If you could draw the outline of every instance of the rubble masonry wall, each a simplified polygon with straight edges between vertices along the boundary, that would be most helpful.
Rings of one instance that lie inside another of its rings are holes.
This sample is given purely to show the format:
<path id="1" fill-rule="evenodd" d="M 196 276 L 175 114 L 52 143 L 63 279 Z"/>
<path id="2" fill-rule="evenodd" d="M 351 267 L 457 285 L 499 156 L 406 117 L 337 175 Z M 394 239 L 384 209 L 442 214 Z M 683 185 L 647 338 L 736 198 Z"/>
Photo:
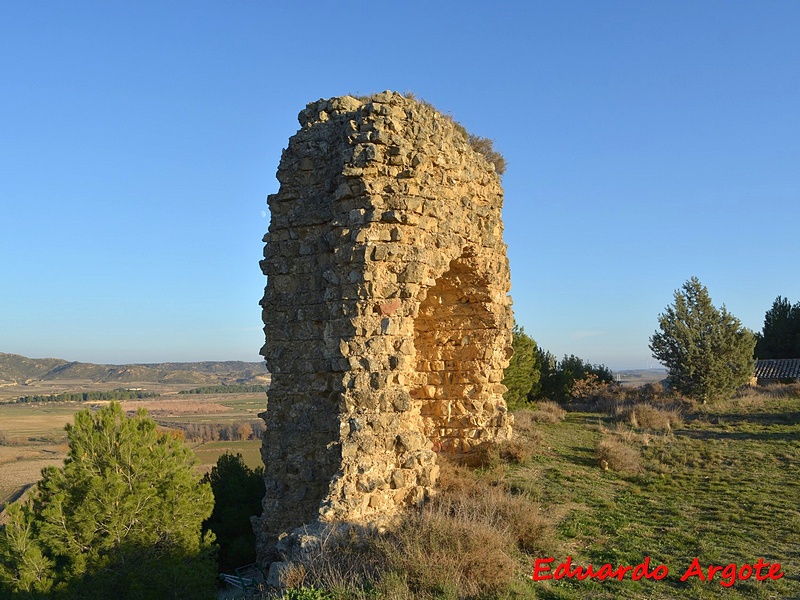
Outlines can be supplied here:
<path id="1" fill-rule="evenodd" d="M 261 267 L 268 280 L 262 303 L 266 343 L 262 349 L 271 377 L 262 450 L 266 483 L 263 515 L 257 523 L 260 562 L 271 561 L 279 534 L 312 522 L 366 522 L 424 500 L 437 478 L 436 453 L 468 453 L 481 443 L 509 438 L 512 424 L 502 397 L 502 376 L 511 354 L 510 274 L 501 230 L 502 188 L 493 166 L 471 148 L 461 128 L 429 106 L 395 93 L 385 92 L 366 99 L 344 97 L 310 103 L 299 115 L 301 129 L 290 140 L 278 167 L 279 192 L 269 197 L 271 220 Z"/>

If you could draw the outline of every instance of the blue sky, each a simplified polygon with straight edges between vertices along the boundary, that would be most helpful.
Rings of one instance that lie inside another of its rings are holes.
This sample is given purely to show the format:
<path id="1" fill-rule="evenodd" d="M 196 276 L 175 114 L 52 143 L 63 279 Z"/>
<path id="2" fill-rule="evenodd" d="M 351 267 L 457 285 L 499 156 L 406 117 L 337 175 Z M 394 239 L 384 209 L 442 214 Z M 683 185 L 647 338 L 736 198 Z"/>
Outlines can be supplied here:
<path id="1" fill-rule="evenodd" d="M 692 276 L 700 277 L 713 298 L 755 331 L 778 294 L 800 302 L 800 262 L 797 258 L 800 190 L 800 2 L 347 2 L 240 2 L 3 2 L 0 22 L 0 352 L 106 363 L 243 359 L 257 361 L 262 339 L 259 302 L 265 281 L 257 266 L 268 221 L 266 195 L 277 191 L 275 173 L 282 149 L 298 128 L 296 115 L 308 102 L 325 97 L 390 90 L 413 91 L 479 135 L 492 138 L 507 160 L 504 215 L 517 319 L 541 346 L 559 356 L 571 354 L 618 369 L 654 366 L 647 343 L 675 289 Z"/>

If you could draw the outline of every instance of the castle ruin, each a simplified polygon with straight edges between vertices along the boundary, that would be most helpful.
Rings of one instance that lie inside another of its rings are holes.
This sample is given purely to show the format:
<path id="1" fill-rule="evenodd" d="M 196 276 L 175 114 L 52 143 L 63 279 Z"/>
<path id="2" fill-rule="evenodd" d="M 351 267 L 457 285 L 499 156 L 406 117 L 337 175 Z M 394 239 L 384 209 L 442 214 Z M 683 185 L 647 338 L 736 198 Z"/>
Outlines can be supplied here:
<path id="1" fill-rule="evenodd" d="M 503 399 L 503 371 L 511 355 L 510 274 L 502 232 L 502 187 L 494 166 L 471 147 L 461 126 L 428 105 L 396 93 L 386 92 L 362 100 L 348 96 L 310 103 L 299 115 L 301 128 L 290 140 L 278 167 L 279 192 L 269 197 L 271 220 L 261 267 L 268 279 L 262 305 L 266 343 L 262 349 L 271 377 L 262 450 L 266 483 L 263 517 L 256 520 L 259 560 L 263 565 L 278 559 L 274 547 L 282 534 L 309 523 L 373 521 L 424 500 L 438 476 L 437 453 L 469 454 L 480 444 L 509 438 L 512 424 Z"/>

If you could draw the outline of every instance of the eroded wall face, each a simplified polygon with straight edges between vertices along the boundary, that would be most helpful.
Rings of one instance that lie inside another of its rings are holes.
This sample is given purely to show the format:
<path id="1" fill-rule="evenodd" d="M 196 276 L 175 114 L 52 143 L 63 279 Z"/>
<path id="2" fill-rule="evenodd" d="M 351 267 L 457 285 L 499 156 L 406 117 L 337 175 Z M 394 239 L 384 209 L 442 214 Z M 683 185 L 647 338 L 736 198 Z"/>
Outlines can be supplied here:
<path id="1" fill-rule="evenodd" d="M 510 421 L 503 399 L 502 372 L 510 357 L 511 328 L 510 281 L 501 221 L 502 189 L 492 166 L 473 151 L 451 120 L 424 105 L 390 92 L 362 101 L 348 96 L 310 104 L 299 116 L 302 128 L 290 141 L 277 171 L 281 190 L 269 198 L 271 220 L 262 267 L 268 282 L 262 302 L 266 339 L 262 352 L 272 375 L 263 445 L 267 489 L 259 529 L 260 562 L 272 561 L 275 542 L 280 534 L 313 521 L 369 521 L 422 501 L 437 479 L 436 452 L 468 453 L 481 443 L 510 437 Z"/>

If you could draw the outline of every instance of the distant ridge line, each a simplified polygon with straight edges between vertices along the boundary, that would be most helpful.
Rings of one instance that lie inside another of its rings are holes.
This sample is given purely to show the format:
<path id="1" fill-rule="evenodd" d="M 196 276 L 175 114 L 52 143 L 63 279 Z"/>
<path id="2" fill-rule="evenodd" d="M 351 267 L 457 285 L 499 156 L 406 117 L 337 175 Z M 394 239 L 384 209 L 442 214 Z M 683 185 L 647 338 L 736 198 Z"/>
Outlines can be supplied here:
<path id="1" fill-rule="evenodd" d="M 0 353 L 0 381 L 22 384 L 31 381 L 42 381 L 80 379 L 98 383 L 109 382 L 147 382 L 191 384 L 222 384 L 231 383 L 240 384 L 258 380 L 269 376 L 264 362 L 228 361 L 173 362 L 159 363 L 104 364 L 84 363 L 53 358 L 35 359 L 16 354 Z"/>

